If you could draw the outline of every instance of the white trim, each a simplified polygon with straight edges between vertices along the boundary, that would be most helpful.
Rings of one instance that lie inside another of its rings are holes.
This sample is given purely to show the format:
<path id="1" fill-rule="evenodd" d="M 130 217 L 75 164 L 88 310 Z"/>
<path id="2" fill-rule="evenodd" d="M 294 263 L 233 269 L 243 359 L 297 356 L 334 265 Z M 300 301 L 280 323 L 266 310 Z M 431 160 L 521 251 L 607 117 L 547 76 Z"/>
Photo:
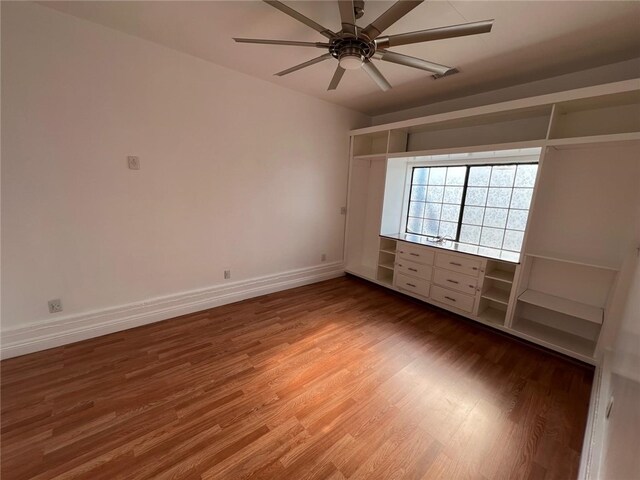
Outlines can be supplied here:
<path id="1" fill-rule="evenodd" d="M 340 261 L 279 273 L 155 298 L 135 303 L 72 315 L 47 321 L 34 323 L 2 332 L 0 352 L 1 358 L 9 358 L 63 345 L 199 311 L 262 295 L 334 278 L 344 275 L 344 264 Z"/>
<path id="2" fill-rule="evenodd" d="M 610 374 L 607 355 L 603 355 L 596 364 L 593 380 L 586 426 L 581 453 L 578 477 L 579 480 L 594 480 L 598 478 L 598 473 L 600 465 L 600 458 L 602 451 L 604 439 L 606 406 L 606 397 L 610 390 Z"/>

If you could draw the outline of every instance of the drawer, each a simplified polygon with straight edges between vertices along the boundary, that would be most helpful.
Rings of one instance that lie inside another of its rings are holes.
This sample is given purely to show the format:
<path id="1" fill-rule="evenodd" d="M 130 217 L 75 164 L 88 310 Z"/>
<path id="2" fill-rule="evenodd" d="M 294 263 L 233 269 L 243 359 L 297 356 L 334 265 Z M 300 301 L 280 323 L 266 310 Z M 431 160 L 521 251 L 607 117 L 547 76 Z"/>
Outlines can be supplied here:
<path id="1" fill-rule="evenodd" d="M 434 270 L 433 283 L 455 290 L 472 295 L 476 295 L 476 290 L 478 283 L 478 278 L 444 269 L 436 268 Z"/>
<path id="2" fill-rule="evenodd" d="M 433 268 L 429 265 L 420 264 L 415 262 L 405 260 L 404 258 L 401 258 L 396 261 L 395 266 L 395 271 L 399 273 L 421 278 L 427 280 L 431 280 L 432 272 Z"/>
<path id="3" fill-rule="evenodd" d="M 479 275 L 482 262 L 481 260 L 471 257 L 461 256 L 456 256 L 442 253 L 438 253 L 435 260 L 435 266 L 452 271 L 477 277 Z"/>
<path id="4" fill-rule="evenodd" d="M 398 274 L 394 276 L 396 285 L 399 289 L 408 291 L 425 297 L 429 296 L 430 283 L 426 280 L 419 279 L 415 278 L 402 274 Z"/>
<path id="5" fill-rule="evenodd" d="M 398 257 L 415 262 L 429 265 L 433 265 L 434 259 L 434 253 L 431 249 L 419 245 L 411 244 L 404 242 L 398 242 L 397 251 Z"/>
<path id="6" fill-rule="evenodd" d="M 472 312 L 474 304 L 475 297 L 451 290 L 435 285 L 433 285 L 430 290 L 430 295 L 432 299 L 440 303 L 454 307 L 467 312 Z"/>

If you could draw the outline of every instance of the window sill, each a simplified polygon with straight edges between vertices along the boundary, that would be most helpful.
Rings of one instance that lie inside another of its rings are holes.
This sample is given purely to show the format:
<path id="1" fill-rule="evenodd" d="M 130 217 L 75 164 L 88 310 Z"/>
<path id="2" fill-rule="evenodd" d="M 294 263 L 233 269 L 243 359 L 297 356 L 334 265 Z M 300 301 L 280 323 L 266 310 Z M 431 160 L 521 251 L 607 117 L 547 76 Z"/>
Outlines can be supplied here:
<path id="1" fill-rule="evenodd" d="M 446 240 L 440 243 L 436 243 L 428 240 L 425 236 L 403 233 L 387 234 L 381 235 L 381 237 L 408 242 L 445 250 L 452 251 L 492 259 L 494 259 L 516 264 L 520 263 L 520 253 L 511 251 L 486 247 L 467 244 Z"/>

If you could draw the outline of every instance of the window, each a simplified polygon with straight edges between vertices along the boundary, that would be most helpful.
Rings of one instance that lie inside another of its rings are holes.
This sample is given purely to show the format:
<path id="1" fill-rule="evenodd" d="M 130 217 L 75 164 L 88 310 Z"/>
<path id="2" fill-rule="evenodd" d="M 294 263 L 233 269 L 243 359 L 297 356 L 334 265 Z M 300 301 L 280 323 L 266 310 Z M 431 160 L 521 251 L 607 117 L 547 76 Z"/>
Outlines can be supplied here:
<path id="1" fill-rule="evenodd" d="M 436 237 L 443 237 L 463 243 L 518 252 L 521 247 L 538 166 L 535 162 L 524 164 L 503 164 L 436 167 L 413 167 L 406 229 L 407 233 Z"/>

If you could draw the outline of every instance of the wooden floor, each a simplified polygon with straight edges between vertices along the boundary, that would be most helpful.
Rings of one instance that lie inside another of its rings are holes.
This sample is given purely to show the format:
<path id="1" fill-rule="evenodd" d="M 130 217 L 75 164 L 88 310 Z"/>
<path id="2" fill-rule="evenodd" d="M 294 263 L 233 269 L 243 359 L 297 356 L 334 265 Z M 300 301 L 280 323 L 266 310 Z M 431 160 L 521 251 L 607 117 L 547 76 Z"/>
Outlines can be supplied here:
<path id="1" fill-rule="evenodd" d="M 592 370 L 483 328 L 452 315 L 359 280 L 347 277 L 286 291 L 2 362 L 2 480 L 34 478 L 135 479 L 151 478 L 218 479 L 260 478 L 265 479 L 443 479 L 472 478 L 501 479 L 570 479 L 576 477 L 592 379 Z"/>

